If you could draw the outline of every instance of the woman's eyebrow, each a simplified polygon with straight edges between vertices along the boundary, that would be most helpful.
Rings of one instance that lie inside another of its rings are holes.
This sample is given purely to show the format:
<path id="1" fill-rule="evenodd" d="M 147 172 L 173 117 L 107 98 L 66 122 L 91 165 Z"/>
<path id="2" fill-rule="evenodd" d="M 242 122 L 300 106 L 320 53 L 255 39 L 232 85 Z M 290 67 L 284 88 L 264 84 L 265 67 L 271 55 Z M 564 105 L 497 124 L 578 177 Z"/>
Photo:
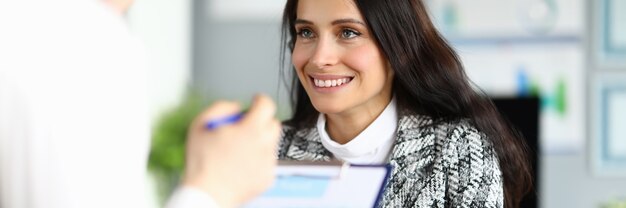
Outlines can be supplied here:
<path id="1" fill-rule="evenodd" d="M 313 25 L 313 22 L 308 20 L 300 19 L 296 19 L 295 22 L 295 24 L 306 24 Z"/>
<path id="2" fill-rule="evenodd" d="M 338 19 L 331 22 L 332 25 L 336 25 L 340 24 L 351 23 L 359 24 L 365 26 L 367 25 L 361 21 L 356 19 L 350 18 L 344 18 L 342 19 Z M 311 21 L 303 19 L 296 19 L 295 22 L 295 24 L 307 24 L 312 25 L 315 24 Z"/>
<path id="3" fill-rule="evenodd" d="M 342 19 L 335 20 L 330 24 L 335 25 L 339 24 L 352 23 L 359 24 L 365 26 L 366 26 L 366 24 L 359 20 L 351 18 L 346 18 Z"/>

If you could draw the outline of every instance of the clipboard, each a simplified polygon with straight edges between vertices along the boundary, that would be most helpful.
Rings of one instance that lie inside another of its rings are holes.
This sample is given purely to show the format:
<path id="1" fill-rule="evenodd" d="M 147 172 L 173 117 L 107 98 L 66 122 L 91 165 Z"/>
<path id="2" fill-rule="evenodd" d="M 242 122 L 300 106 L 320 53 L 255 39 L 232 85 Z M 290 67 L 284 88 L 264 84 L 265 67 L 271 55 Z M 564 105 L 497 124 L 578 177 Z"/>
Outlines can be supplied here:
<path id="1" fill-rule="evenodd" d="M 377 207 L 380 202 L 385 187 L 391 172 L 391 165 L 358 165 L 350 164 L 338 161 L 322 162 L 318 161 L 279 161 L 276 173 L 276 178 L 272 187 L 260 196 L 250 202 L 242 207 L 249 208 L 291 208 L 296 207 L 319 208 L 348 207 Z"/>

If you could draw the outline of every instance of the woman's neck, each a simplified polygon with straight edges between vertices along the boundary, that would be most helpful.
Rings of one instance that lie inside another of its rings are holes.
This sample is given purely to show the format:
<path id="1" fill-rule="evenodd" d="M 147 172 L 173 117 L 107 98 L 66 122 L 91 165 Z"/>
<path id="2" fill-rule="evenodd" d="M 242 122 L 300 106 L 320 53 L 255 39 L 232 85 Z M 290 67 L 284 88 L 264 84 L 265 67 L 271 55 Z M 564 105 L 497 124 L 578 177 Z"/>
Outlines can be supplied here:
<path id="1" fill-rule="evenodd" d="M 326 114 L 326 130 L 329 136 L 336 142 L 340 144 L 345 144 L 351 141 L 376 120 L 376 119 L 384 110 L 391 101 L 389 100 L 382 105 L 377 105 L 377 107 L 371 106 L 362 106 L 363 109 L 356 110 L 352 110 L 348 112 L 344 112 L 339 114 Z"/>

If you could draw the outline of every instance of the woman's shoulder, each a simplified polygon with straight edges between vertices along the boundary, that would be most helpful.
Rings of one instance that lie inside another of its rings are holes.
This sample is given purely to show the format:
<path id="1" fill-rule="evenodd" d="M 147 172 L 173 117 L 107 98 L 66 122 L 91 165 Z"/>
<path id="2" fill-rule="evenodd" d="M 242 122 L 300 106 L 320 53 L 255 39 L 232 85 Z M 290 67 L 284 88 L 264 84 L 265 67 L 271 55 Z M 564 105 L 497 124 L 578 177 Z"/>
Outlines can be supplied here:
<path id="1" fill-rule="evenodd" d="M 314 137 L 316 136 L 317 132 L 315 127 L 308 127 L 310 128 L 302 127 L 297 127 L 288 123 L 284 122 L 282 123 L 281 138 L 286 139 L 292 140 L 297 139 L 303 139 L 307 138 Z"/>
<path id="2" fill-rule="evenodd" d="M 407 139 L 423 137 L 432 137 L 435 141 L 437 143 L 444 146 L 457 146 L 455 147 L 468 146 L 480 147 L 483 149 L 491 149 L 492 145 L 486 134 L 477 128 L 470 119 L 464 118 L 449 120 L 442 120 L 434 119 L 430 116 L 411 114 L 406 114 L 401 117 L 398 126 L 398 132 L 402 135 L 409 135 Z"/>
<path id="3" fill-rule="evenodd" d="M 460 119 L 444 121 L 433 119 L 427 116 L 419 115 L 404 115 L 399 123 L 398 140 L 392 161 L 398 169 L 394 173 L 392 183 L 396 183 L 392 187 L 395 191 L 404 190 L 415 190 L 415 187 L 422 187 L 417 194 L 410 192 L 403 194 L 390 194 L 385 197 L 390 204 L 397 202 L 401 204 L 417 204 L 421 202 L 444 201 L 454 206 L 481 207 L 501 207 L 503 194 L 501 174 L 497 156 L 489 138 L 468 119 Z M 413 179 L 415 175 L 421 176 Z"/>
<path id="4" fill-rule="evenodd" d="M 283 122 L 280 143 L 279 141 L 278 155 L 279 159 L 288 160 L 330 160 L 331 154 L 323 146 L 316 128 L 314 127 L 296 127 Z"/>
<path id="5" fill-rule="evenodd" d="M 452 142 L 464 143 L 473 142 L 488 141 L 487 135 L 480 130 L 468 119 L 458 119 L 458 120 L 446 122 L 440 125 L 445 125 L 449 130 L 447 134 L 448 139 Z"/>

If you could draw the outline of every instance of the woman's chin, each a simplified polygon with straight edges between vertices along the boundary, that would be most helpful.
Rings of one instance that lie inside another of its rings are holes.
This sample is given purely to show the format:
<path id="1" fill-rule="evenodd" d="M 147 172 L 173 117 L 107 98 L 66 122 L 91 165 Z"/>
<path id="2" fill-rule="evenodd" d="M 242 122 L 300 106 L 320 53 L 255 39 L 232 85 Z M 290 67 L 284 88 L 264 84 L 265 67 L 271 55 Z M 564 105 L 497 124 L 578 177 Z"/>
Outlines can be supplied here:
<path id="1" fill-rule="evenodd" d="M 318 112 L 326 114 L 336 114 L 341 112 L 345 110 L 345 109 L 343 106 L 334 104 L 325 103 L 323 104 L 319 104 L 313 103 L 313 105 Z"/>

